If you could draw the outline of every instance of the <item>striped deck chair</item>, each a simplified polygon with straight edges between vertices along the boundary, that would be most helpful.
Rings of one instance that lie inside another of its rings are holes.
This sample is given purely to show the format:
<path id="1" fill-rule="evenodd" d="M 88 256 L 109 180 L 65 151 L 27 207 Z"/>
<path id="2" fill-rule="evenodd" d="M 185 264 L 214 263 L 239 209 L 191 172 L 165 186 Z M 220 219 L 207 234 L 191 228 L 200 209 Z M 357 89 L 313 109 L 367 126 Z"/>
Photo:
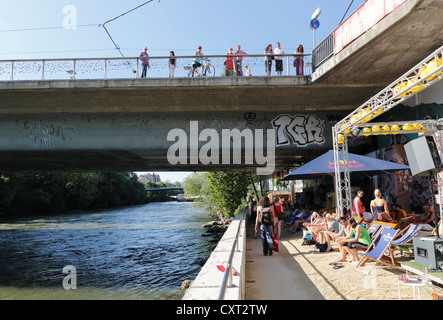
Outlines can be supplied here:
<path id="1" fill-rule="evenodd" d="M 380 263 L 397 268 L 398 263 L 394 259 L 393 253 L 390 247 L 391 243 L 395 237 L 398 232 L 398 230 L 383 227 L 378 242 L 375 247 L 371 250 L 364 253 L 356 253 L 362 256 L 356 266 L 357 269 L 364 266 L 369 260 L 375 261 L 372 267 L 367 273 L 368 276 L 379 262 Z M 384 254 L 388 252 L 388 255 Z"/>

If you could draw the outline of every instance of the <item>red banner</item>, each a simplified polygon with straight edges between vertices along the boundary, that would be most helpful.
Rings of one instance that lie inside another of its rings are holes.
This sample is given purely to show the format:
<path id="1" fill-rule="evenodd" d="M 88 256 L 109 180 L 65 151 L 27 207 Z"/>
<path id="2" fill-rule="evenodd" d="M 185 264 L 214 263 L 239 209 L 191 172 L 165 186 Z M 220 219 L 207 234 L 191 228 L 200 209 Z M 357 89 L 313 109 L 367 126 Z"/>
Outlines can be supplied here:
<path id="1" fill-rule="evenodd" d="M 406 1 L 407 0 L 367 0 L 364 4 L 343 22 L 334 32 L 334 54 L 338 53 L 349 44 L 370 29 L 381 20 Z"/>

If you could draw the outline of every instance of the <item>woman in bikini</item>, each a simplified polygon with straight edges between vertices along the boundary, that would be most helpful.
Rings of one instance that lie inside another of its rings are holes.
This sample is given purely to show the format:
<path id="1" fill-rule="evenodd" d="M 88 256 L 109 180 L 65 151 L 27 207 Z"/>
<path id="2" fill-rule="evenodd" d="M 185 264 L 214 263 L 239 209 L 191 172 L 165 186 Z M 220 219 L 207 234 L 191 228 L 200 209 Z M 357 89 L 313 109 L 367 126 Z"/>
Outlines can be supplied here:
<path id="1" fill-rule="evenodd" d="M 377 188 L 374 192 L 375 199 L 371 201 L 370 206 L 371 211 L 373 218 L 373 220 L 376 220 L 386 222 L 391 222 L 392 220 L 388 210 L 388 208 L 386 200 L 382 199 L 381 198 L 381 191 Z"/>

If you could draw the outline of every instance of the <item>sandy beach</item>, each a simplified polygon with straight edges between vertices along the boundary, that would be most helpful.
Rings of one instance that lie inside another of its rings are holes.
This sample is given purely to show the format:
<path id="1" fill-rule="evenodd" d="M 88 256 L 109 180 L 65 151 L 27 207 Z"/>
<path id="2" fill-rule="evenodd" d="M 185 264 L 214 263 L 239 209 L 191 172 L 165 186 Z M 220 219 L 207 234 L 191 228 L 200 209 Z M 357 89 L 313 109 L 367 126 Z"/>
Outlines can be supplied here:
<path id="1" fill-rule="evenodd" d="M 262 256 L 261 238 L 254 239 L 252 232 L 252 227 L 248 227 L 246 281 L 246 299 L 302 299 L 351 300 L 398 300 L 398 277 L 406 272 L 378 264 L 369 275 L 364 274 L 373 266 L 373 262 L 368 262 L 363 268 L 355 269 L 356 262 L 343 262 L 343 267 L 336 269 L 330 264 L 339 258 L 339 251 L 320 253 L 315 246 L 302 246 L 302 230 L 291 234 L 286 227 L 282 233 L 282 238 L 280 242 L 280 250 L 271 256 Z M 413 299 L 413 291 L 411 287 L 401 286 L 401 299 Z M 413 260 L 412 254 L 401 254 L 399 250 L 395 255 L 397 262 Z M 422 287 L 421 292 L 422 300 L 432 300 L 430 287 Z M 436 286 L 436 292 L 443 296 L 443 288 Z M 335 242 L 332 248 L 337 248 Z M 270 274 L 265 278 L 263 274 Z M 267 291 L 262 288 L 269 288 Z"/>

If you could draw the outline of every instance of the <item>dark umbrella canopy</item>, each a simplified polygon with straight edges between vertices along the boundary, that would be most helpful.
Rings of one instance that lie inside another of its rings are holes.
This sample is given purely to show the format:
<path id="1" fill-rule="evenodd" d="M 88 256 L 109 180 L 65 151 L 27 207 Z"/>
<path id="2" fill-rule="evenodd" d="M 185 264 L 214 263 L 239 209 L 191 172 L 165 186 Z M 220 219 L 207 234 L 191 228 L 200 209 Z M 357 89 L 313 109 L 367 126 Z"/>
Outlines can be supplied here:
<path id="1" fill-rule="evenodd" d="M 309 162 L 285 176 L 282 180 L 303 180 L 320 178 L 325 175 L 335 175 L 334 160 L 334 153 L 332 149 L 324 154 Z M 374 175 L 386 172 L 405 170 L 409 170 L 409 166 L 359 155 L 348 153 L 349 164 L 348 164 L 350 173 L 358 172 L 367 174 L 368 175 Z M 343 164 L 341 166 L 343 169 Z"/>

